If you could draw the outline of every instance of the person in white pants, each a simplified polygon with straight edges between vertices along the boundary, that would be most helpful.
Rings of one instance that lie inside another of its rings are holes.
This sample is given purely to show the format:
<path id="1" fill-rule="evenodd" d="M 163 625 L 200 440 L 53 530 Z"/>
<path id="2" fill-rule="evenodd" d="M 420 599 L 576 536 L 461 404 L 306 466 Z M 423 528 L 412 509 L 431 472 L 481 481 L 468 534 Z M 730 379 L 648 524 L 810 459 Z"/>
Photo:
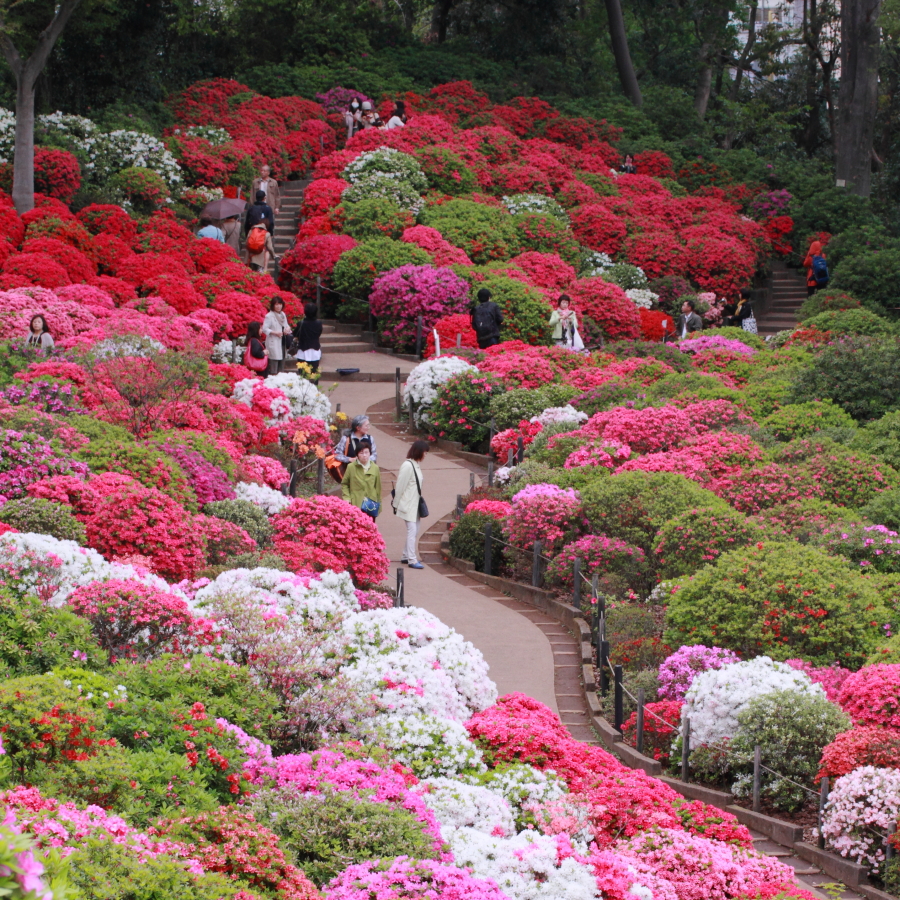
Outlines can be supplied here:
<path id="1" fill-rule="evenodd" d="M 419 502 L 422 490 L 423 478 L 420 464 L 429 449 L 429 444 L 423 440 L 416 440 L 410 447 L 406 459 L 401 466 L 398 475 L 393 503 L 394 512 L 406 523 L 406 544 L 401 562 L 406 562 L 410 568 L 419 569 L 425 568 L 417 558 L 416 546 L 419 517 Z"/>

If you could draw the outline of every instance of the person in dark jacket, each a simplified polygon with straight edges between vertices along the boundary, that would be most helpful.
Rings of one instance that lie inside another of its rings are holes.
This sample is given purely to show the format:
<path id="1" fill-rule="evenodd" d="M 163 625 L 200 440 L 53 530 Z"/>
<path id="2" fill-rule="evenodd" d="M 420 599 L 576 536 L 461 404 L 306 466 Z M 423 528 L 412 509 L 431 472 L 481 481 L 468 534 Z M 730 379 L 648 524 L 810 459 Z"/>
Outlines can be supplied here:
<path id="1" fill-rule="evenodd" d="M 274 214 L 272 209 L 266 202 L 266 195 L 264 191 L 258 190 L 255 196 L 255 201 L 248 211 L 246 216 L 244 229 L 245 235 L 249 233 L 250 229 L 256 225 L 262 223 L 265 225 L 270 234 L 274 234 Z"/>
<path id="2" fill-rule="evenodd" d="M 679 318 L 676 327 L 676 338 L 687 338 L 694 332 L 702 330 L 703 326 L 702 318 L 696 312 L 696 302 L 693 300 L 686 300 L 682 306 L 682 314 Z"/>
<path id="3" fill-rule="evenodd" d="M 741 289 L 740 294 L 741 300 L 735 305 L 733 314 L 724 323 L 734 327 L 743 328 L 743 321 L 754 316 L 751 300 L 752 293 L 750 289 L 746 287 Z"/>
<path id="4" fill-rule="evenodd" d="M 476 333 L 479 349 L 485 349 L 500 343 L 500 328 L 503 323 L 503 315 L 498 305 L 491 300 L 491 292 L 487 288 L 483 288 L 478 291 L 477 298 L 477 304 L 471 314 L 472 326 Z"/>
<path id="5" fill-rule="evenodd" d="M 321 345 L 320 340 L 323 329 L 322 322 L 317 319 L 317 306 L 312 303 L 307 303 L 304 308 L 305 317 L 295 327 L 293 334 L 297 341 L 296 359 L 307 363 L 314 373 L 318 370 L 321 358 Z"/>
<path id="6" fill-rule="evenodd" d="M 267 359 L 266 349 L 261 337 L 261 323 L 257 321 L 248 323 L 246 340 L 250 355 L 254 360 L 262 360 Z M 260 375 L 257 371 L 255 374 Z"/>

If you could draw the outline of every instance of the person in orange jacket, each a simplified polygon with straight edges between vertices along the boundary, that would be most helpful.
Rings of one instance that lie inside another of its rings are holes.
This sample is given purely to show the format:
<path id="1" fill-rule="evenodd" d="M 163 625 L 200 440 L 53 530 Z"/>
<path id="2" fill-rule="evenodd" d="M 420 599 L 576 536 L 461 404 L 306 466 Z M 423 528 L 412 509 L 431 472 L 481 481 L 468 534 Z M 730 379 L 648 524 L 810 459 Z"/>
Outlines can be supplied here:
<path id="1" fill-rule="evenodd" d="M 803 263 L 807 270 L 807 296 L 812 296 L 816 290 L 823 286 L 817 279 L 814 270 L 813 261 L 813 257 L 820 256 L 824 259 L 827 258 L 824 252 L 821 242 L 817 240 L 811 243 L 808 253 Z"/>

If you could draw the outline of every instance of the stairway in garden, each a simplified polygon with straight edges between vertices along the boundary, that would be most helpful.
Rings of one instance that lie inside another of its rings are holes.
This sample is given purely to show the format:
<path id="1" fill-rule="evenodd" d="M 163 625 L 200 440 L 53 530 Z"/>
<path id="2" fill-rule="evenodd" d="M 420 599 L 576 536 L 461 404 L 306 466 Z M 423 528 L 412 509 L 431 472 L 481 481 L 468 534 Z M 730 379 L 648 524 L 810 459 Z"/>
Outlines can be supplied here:
<path id="1" fill-rule="evenodd" d="M 276 256 L 282 257 L 288 250 L 298 231 L 300 209 L 302 204 L 305 187 L 310 183 L 308 180 L 286 181 L 281 183 L 281 211 L 276 217 L 273 241 Z"/>
<path id="2" fill-rule="evenodd" d="M 764 313 L 757 317 L 759 334 L 769 335 L 796 327 L 798 323 L 796 313 L 806 298 L 806 283 L 805 270 L 790 268 L 783 261 L 773 261 L 772 266 L 771 299 Z"/>
<path id="3" fill-rule="evenodd" d="M 342 323 L 334 320 L 323 320 L 323 332 L 320 340 L 323 354 L 323 371 L 329 369 L 329 354 L 359 353 L 372 352 L 374 348 L 372 342 L 363 334 L 363 325 Z"/>

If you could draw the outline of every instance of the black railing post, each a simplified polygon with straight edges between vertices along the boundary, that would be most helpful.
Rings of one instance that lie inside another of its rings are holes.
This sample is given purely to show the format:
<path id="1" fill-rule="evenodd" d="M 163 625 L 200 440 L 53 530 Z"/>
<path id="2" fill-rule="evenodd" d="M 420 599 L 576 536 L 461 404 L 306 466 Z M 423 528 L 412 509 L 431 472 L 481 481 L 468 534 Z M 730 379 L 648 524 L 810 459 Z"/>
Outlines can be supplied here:
<path id="1" fill-rule="evenodd" d="M 399 422 L 401 418 L 402 412 L 401 387 L 401 371 L 398 366 L 395 371 L 395 392 L 396 414 L 396 418 Z"/>
<path id="2" fill-rule="evenodd" d="M 599 659 L 598 664 L 600 676 L 600 688 L 601 692 L 604 696 L 608 694 L 609 690 L 609 677 L 606 662 L 608 658 L 609 648 L 609 643 L 602 639 L 598 643 L 598 651 Z"/>
<path id="3" fill-rule="evenodd" d="M 297 461 L 292 459 L 290 462 L 289 471 L 290 478 L 289 479 L 287 493 L 292 497 L 296 496 Z"/>
<path id="4" fill-rule="evenodd" d="M 458 519 L 463 513 L 462 495 L 457 493 L 456 506 L 456 518 Z"/>
<path id="5" fill-rule="evenodd" d="M 405 606 L 405 574 L 403 568 L 398 568 L 396 577 L 397 579 L 397 596 L 395 605 L 401 608 Z"/>
<path id="6" fill-rule="evenodd" d="M 488 486 L 493 488 L 494 476 L 494 464 L 493 460 L 489 460 L 488 465 Z"/>
<path id="7" fill-rule="evenodd" d="M 322 319 L 322 297 L 321 276 L 317 275 L 316 278 L 316 298 L 317 318 Z"/>
<path id="8" fill-rule="evenodd" d="M 484 574 L 488 575 L 492 575 L 492 551 L 493 547 L 492 534 L 492 524 L 488 522 L 485 526 L 484 559 Z"/>
<path id="9" fill-rule="evenodd" d="M 418 314 L 416 325 L 416 352 L 415 354 L 418 359 L 422 359 L 423 345 L 423 316 Z"/>
<path id="10" fill-rule="evenodd" d="M 475 473 L 471 472 L 470 473 L 470 492 L 475 490 Z"/>
<path id="11" fill-rule="evenodd" d="M 819 802 L 817 820 L 818 818 L 818 837 L 817 841 L 819 849 L 825 849 L 825 839 L 822 830 L 824 818 L 824 811 L 829 793 L 829 777 L 825 776 L 821 779 L 820 786 Z"/>
<path id="12" fill-rule="evenodd" d="M 636 734 L 636 748 L 639 753 L 643 753 L 644 743 L 644 734 L 645 712 L 644 708 L 645 698 L 645 688 L 639 688 L 637 697 Z"/>
<path id="13" fill-rule="evenodd" d="M 542 541 L 535 541 L 533 547 L 532 583 L 532 587 L 540 588 L 542 575 L 541 572 L 541 559 Z"/>
<path id="14" fill-rule="evenodd" d="M 620 665 L 613 666 L 614 686 L 614 726 L 618 732 L 622 733 L 623 725 L 623 667 Z"/>
<path id="15" fill-rule="evenodd" d="M 581 574 L 581 568 L 582 562 L 580 557 L 576 557 L 573 562 L 573 606 L 581 612 L 582 597 Z"/>
<path id="16" fill-rule="evenodd" d="M 317 495 L 323 495 L 325 492 L 325 468 L 324 459 L 319 458 L 317 462 L 316 491 Z"/>
<path id="17" fill-rule="evenodd" d="M 683 718 L 682 739 L 681 779 L 684 783 L 689 781 L 689 766 L 690 744 L 690 721 L 686 714 Z"/>
<path id="18" fill-rule="evenodd" d="M 519 465 L 524 461 L 524 443 L 523 438 L 520 434 L 517 439 L 517 459 Z"/>

